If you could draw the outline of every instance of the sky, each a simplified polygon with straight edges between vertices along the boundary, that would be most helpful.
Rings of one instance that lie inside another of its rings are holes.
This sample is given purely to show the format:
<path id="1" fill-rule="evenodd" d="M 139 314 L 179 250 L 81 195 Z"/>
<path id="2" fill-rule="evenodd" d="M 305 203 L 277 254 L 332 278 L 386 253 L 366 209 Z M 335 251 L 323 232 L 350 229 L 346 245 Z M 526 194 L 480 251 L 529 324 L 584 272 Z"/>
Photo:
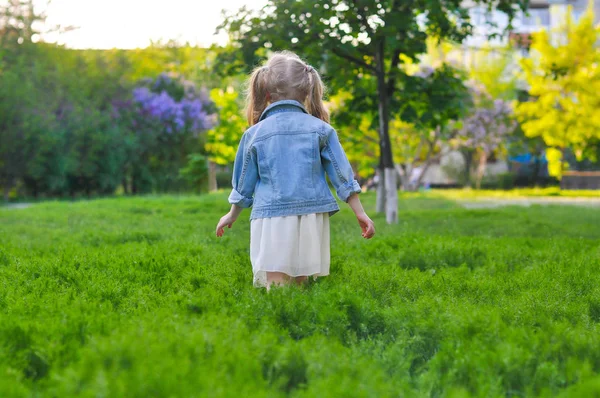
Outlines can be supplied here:
<path id="1" fill-rule="evenodd" d="M 60 34 L 45 34 L 44 41 L 57 42 L 72 48 L 90 48 L 101 49 L 122 48 L 126 49 L 147 47 L 153 41 L 175 39 L 203 46 L 208 46 L 215 42 L 223 44 L 227 41 L 227 35 L 214 36 L 215 29 L 222 21 L 221 10 L 225 9 L 234 11 L 245 5 L 251 8 L 258 9 L 265 4 L 267 0 L 52 0 L 49 6 L 46 0 L 33 0 L 37 8 L 46 11 L 48 26 L 77 26 L 76 30 Z"/>

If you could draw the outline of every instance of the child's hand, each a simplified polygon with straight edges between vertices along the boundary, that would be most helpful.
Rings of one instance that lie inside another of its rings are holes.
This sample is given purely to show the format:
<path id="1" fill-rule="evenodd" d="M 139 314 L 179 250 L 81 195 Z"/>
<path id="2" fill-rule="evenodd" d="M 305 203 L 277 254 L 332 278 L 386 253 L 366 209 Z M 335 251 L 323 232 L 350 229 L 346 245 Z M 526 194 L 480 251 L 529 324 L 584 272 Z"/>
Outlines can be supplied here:
<path id="1" fill-rule="evenodd" d="M 228 213 L 222 217 L 219 222 L 216 229 L 216 233 L 217 237 L 222 237 L 224 233 L 224 228 L 226 227 L 231 228 L 236 219 L 231 213 Z"/>
<path id="2" fill-rule="evenodd" d="M 362 230 L 362 234 L 363 238 L 367 239 L 371 239 L 374 236 L 375 232 L 375 227 L 373 221 L 369 218 L 367 214 L 363 212 L 356 215 L 359 224 Z"/>

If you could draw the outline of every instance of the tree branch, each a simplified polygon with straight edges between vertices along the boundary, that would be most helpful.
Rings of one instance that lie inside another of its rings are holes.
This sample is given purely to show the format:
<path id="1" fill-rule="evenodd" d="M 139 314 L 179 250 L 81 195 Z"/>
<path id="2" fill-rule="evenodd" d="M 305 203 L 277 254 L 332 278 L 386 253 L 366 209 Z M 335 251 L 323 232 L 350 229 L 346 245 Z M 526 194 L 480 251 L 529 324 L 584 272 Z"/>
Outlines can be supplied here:
<path id="1" fill-rule="evenodd" d="M 377 144 L 379 144 L 379 140 L 377 139 L 373 139 L 375 138 L 365 135 L 364 134 L 363 138 L 370 142 Z"/>
<path id="2" fill-rule="evenodd" d="M 334 54 L 338 56 L 354 63 L 370 71 L 375 72 L 376 72 L 376 70 L 374 66 L 370 65 L 363 60 L 352 55 L 348 54 L 337 48 L 333 48 L 332 51 Z"/>

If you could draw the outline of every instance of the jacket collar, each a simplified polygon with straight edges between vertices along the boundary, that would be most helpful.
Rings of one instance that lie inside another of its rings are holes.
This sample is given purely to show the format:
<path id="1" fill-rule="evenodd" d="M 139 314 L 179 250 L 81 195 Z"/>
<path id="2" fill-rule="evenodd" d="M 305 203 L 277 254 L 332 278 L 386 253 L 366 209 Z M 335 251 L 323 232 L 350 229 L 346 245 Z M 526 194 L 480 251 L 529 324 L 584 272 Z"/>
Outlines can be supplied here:
<path id="1" fill-rule="evenodd" d="M 264 110 L 259 119 L 260 122 L 272 114 L 282 112 L 303 112 L 308 114 L 305 108 L 300 102 L 293 100 L 280 100 L 282 101 L 277 101 L 271 104 Z"/>

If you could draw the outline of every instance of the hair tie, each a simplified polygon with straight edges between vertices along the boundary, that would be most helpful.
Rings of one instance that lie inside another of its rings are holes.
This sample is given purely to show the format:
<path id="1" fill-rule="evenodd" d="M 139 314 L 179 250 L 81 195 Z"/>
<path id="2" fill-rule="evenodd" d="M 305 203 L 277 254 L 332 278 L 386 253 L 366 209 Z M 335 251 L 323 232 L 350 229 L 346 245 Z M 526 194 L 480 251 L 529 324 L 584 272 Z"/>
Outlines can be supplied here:
<path id="1" fill-rule="evenodd" d="M 308 65 L 306 65 L 305 70 L 308 73 L 312 72 L 315 69 L 312 66 Z"/>
<path id="2" fill-rule="evenodd" d="M 268 72 L 269 71 L 269 67 L 265 65 L 265 66 L 262 67 L 262 69 L 264 72 Z"/>

